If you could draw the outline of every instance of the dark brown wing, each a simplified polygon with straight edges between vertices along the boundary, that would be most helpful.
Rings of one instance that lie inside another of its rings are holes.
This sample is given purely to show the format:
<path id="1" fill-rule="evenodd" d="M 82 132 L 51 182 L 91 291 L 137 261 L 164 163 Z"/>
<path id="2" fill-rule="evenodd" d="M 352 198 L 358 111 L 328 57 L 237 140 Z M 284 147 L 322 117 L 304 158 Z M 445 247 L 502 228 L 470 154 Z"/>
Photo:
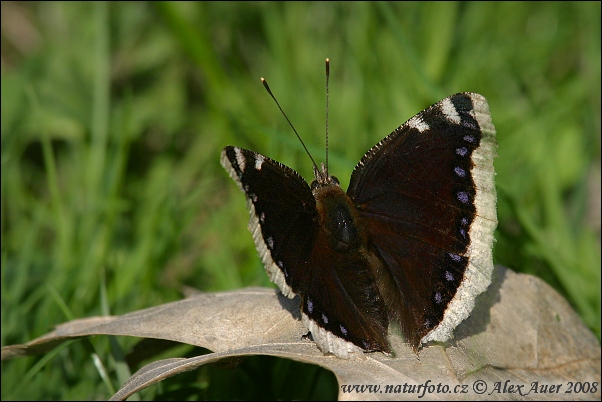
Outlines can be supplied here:
<path id="1" fill-rule="evenodd" d="M 496 224 L 493 159 L 495 155 L 495 131 L 490 118 L 487 102 L 480 94 L 460 93 L 445 99 L 415 116 L 370 150 L 357 165 L 352 175 L 347 193 L 354 203 L 367 231 L 370 244 L 380 257 L 389 273 L 379 284 L 381 293 L 386 301 L 390 319 L 399 323 L 406 339 L 417 349 L 421 342 L 431 340 L 443 341 L 449 338 L 453 329 L 470 314 L 476 296 L 488 287 L 493 267 L 491 253 L 493 234 Z"/>
<path id="2" fill-rule="evenodd" d="M 222 152 L 221 163 L 245 193 L 251 217 L 249 225 L 258 251 L 270 277 L 288 297 L 301 296 L 303 320 L 322 351 L 344 357 L 357 349 L 391 351 L 386 338 L 388 323 L 384 304 L 369 268 L 369 260 L 358 251 L 335 251 L 323 227 L 312 192 L 301 176 L 292 169 L 252 151 L 234 147 L 226 147 Z M 341 196 L 346 197 L 340 189 Z"/>

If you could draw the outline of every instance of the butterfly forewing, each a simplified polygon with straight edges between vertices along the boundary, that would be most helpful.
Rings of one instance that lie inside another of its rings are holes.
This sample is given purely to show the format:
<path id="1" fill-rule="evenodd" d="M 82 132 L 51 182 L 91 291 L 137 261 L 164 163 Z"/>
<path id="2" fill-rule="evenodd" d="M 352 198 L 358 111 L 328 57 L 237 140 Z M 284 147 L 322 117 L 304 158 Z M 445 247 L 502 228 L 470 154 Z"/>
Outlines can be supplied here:
<path id="1" fill-rule="evenodd" d="M 474 112 L 473 99 L 485 101 L 480 95 L 465 93 L 449 97 L 416 115 L 369 151 L 354 170 L 347 193 L 354 203 L 364 223 L 370 242 L 390 273 L 381 284 L 381 291 L 385 297 L 391 320 L 398 322 L 406 337 L 416 349 L 422 338 L 443 320 L 446 309 L 456 294 L 470 261 L 469 249 L 476 212 L 475 199 L 477 191 L 482 191 L 473 178 L 476 173 L 473 156 L 481 144 L 483 132 Z M 493 168 L 491 155 L 488 165 Z"/>
<path id="2" fill-rule="evenodd" d="M 316 206 L 317 201 L 306 182 L 292 169 L 252 151 L 234 147 L 226 147 L 222 153 L 222 164 L 245 193 L 251 216 L 249 226 L 255 240 L 256 247 L 272 280 L 289 298 L 299 294 L 302 299 L 301 311 L 308 327 L 314 329 L 313 337 L 324 352 L 348 354 L 354 350 L 351 344 L 365 350 L 390 352 L 387 337 L 388 322 L 384 302 L 380 296 L 370 266 L 370 262 L 362 253 L 359 245 L 350 250 L 336 250 L 320 215 Z M 338 189 L 339 197 L 346 197 L 337 185 L 332 184 Z M 340 202 L 344 202 L 335 197 L 329 204 Z"/>
<path id="3" fill-rule="evenodd" d="M 258 153 L 236 147 L 226 147 L 222 152 L 221 163 L 245 193 L 250 214 L 249 228 L 253 235 L 257 249 L 273 282 L 279 286 L 285 295 L 292 298 L 299 290 L 300 285 L 309 280 L 306 266 L 315 241 L 318 228 L 318 219 L 315 200 L 305 180 L 293 170 Z"/>

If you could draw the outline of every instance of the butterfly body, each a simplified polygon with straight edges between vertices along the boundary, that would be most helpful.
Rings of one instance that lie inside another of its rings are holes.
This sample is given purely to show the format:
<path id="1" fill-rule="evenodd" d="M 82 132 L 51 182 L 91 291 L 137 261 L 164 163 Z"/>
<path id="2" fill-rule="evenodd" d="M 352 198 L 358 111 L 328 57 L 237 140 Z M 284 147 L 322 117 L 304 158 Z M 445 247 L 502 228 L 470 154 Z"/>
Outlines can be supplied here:
<path id="1" fill-rule="evenodd" d="M 365 241 L 360 230 L 356 227 L 357 223 L 357 214 L 355 214 L 354 207 L 351 201 L 342 190 L 337 183 L 318 186 L 313 186 L 316 188 L 312 192 L 317 201 L 316 205 L 320 221 L 319 227 L 325 232 L 324 234 L 334 251 L 356 253 Z"/>
<path id="2" fill-rule="evenodd" d="M 493 161 L 496 146 L 495 133 L 485 99 L 478 94 L 463 93 L 450 96 L 415 116 L 367 152 L 353 171 L 347 193 L 341 189 L 336 177 L 329 175 L 325 168 L 314 168 L 315 179 L 310 186 L 293 170 L 260 154 L 236 147 L 225 147 L 220 161 L 246 195 L 251 217 L 248 225 L 270 278 L 287 297 L 301 296 L 302 320 L 322 352 L 344 357 L 363 351 L 393 353 L 386 334 L 391 323 L 399 326 L 404 337 L 416 351 L 425 341 L 447 341 L 456 326 L 469 315 L 477 295 L 487 288 L 493 267 L 491 250 L 496 223 Z"/>

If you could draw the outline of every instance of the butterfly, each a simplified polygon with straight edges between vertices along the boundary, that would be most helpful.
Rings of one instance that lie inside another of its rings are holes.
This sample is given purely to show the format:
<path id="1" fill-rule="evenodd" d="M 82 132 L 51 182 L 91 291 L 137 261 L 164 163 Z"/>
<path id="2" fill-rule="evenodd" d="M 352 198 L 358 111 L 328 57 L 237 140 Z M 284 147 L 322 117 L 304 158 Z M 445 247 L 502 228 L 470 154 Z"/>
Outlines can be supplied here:
<path id="1" fill-rule="evenodd" d="M 449 96 L 414 116 L 378 143 L 361 158 L 352 173 L 347 191 L 343 191 L 337 178 L 329 174 L 323 163 L 319 169 L 314 163 L 314 179 L 310 185 L 293 169 L 254 151 L 228 145 L 221 153 L 221 164 L 245 194 L 250 215 L 249 227 L 259 254 L 271 279 L 288 298 L 299 296 L 302 320 L 321 352 L 348 359 L 358 353 L 379 351 L 389 355 L 394 354 L 388 338 L 388 326 L 397 325 L 405 339 L 416 351 L 426 342 L 448 340 L 456 326 L 470 315 L 477 297 L 491 283 L 493 234 L 497 224 L 493 161 L 497 147 L 494 127 L 486 99 L 479 94 L 466 92 Z"/>

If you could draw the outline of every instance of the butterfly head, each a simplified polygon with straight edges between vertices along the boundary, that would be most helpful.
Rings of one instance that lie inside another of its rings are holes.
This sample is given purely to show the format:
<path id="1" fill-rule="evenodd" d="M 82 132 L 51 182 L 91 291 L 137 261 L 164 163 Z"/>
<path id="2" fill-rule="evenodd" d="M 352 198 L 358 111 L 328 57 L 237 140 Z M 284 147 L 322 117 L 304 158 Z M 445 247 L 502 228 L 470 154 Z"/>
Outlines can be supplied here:
<path id="1" fill-rule="evenodd" d="M 312 192 L 315 194 L 317 190 L 325 186 L 329 186 L 333 185 L 340 186 L 340 182 L 336 176 L 331 176 L 328 174 L 328 170 L 324 163 L 321 163 L 321 168 L 319 168 L 314 163 L 314 168 L 313 166 L 315 180 L 312 181 L 311 186 Z"/>

